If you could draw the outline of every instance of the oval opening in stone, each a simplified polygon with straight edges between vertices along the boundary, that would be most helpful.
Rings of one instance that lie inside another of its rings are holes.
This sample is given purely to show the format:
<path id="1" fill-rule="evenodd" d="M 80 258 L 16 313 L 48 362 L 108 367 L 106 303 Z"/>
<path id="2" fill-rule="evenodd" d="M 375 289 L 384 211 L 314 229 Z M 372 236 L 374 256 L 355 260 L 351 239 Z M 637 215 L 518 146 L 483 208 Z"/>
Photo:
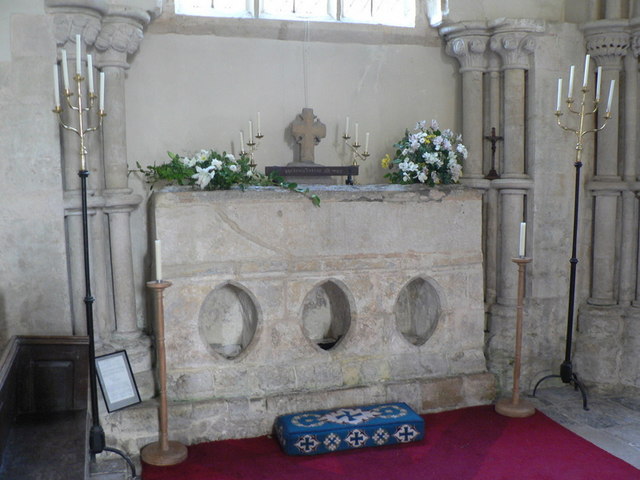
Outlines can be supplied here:
<path id="1" fill-rule="evenodd" d="M 434 332 L 441 314 L 441 304 L 439 296 L 433 285 L 423 278 L 416 278 L 407 284 L 401 291 L 396 302 L 394 310 L 397 327 L 407 341 L 418 346 L 425 344 Z"/>
<path id="2" fill-rule="evenodd" d="M 351 322 L 351 311 L 349 301 L 343 289 L 334 282 L 329 280 L 317 286 L 307 294 L 303 305 L 302 318 L 303 331 L 307 338 L 324 350 L 329 350 L 336 346 L 348 332 Z"/>
<path id="3" fill-rule="evenodd" d="M 255 304 L 249 294 L 240 287 L 233 284 L 226 284 L 209 293 L 204 301 L 200 311 L 199 326 L 202 337 L 210 349 L 224 357 L 230 359 L 236 357 L 247 348 L 256 333 L 258 315 Z"/>

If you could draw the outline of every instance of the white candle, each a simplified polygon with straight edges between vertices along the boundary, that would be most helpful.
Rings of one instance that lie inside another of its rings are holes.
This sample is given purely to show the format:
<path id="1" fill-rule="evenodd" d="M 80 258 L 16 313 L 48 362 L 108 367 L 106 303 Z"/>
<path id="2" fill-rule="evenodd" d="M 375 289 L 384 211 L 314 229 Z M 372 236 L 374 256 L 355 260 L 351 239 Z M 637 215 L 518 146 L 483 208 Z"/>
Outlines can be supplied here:
<path id="1" fill-rule="evenodd" d="M 105 74 L 104 72 L 100 72 L 99 79 L 100 83 L 99 88 L 99 109 L 100 111 L 104 111 L 104 104 L 105 82 Z"/>
<path id="2" fill-rule="evenodd" d="M 589 70 L 590 60 L 590 56 L 588 53 L 585 58 L 585 65 L 583 79 L 583 87 L 587 87 L 588 83 Z"/>
<path id="3" fill-rule="evenodd" d="M 370 136 L 370 132 L 366 132 L 365 137 L 365 150 L 364 148 L 365 153 L 368 153 L 369 142 Z"/>
<path id="4" fill-rule="evenodd" d="M 596 92 L 596 96 L 595 98 L 597 102 L 600 100 L 601 87 L 602 73 L 602 65 L 597 68 Z"/>
<path id="5" fill-rule="evenodd" d="M 257 114 L 257 134 L 260 135 L 261 135 L 261 114 L 259 111 Z"/>
<path id="6" fill-rule="evenodd" d="M 253 136 L 253 125 L 251 120 L 249 120 L 249 141 L 252 142 Z"/>
<path id="7" fill-rule="evenodd" d="M 347 138 L 349 135 L 349 125 L 350 119 L 348 115 L 346 118 L 345 135 Z"/>
<path id="8" fill-rule="evenodd" d="M 240 151 L 243 152 L 244 152 L 244 136 L 242 131 L 239 132 L 240 138 Z"/>
<path id="9" fill-rule="evenodd" d="M 609 95 L 608 100 L 607 106 L 606 113 L 609 113 L 611 110 L 612 102 L 613 98 L 613 94 L 615 86 L 615 81 L 616 80 L 612 79 L 610 85 Z"/>
<path id="10" fill-rule="evenodd" d="M 55 106 L 57 109 L 60 105 L 59 84 L 59 70 L 57 64 L 54 64 L 53 67 L 54 90 L 54 100 Z"/>
<path id="11" fill-rule="evenodd" d="M 358 139 L 359 133 L 358 135 L 359 129 L 359 127 L 358 123 L 355 123 L 355 136 L 354 143 L 357 144 L 358 144 Z"/>
<path id="12" fill-rule="evenodd" d="M 563 84 L 562 78 L 559 78 L 558 81 L 557 94 L 557 98 L 556 111 L 560 111 L 561 109 L 561 100 L 562 92 L 561 94 L 562 86 L 562 82 Z"/>
<path id="13" fill-rule="evenodd" d="M 81 51 L 82 53 L 81 42 L 81 35 L 77 34 L 75 38 L 76 38 L 76 71 L 77 75 L 81 75 L 82 71 L 82 65 L 81 67 L 82 62 Z"/>
<path id="14" fill-rule="evenodd" d="M 61 58 L 63 77 L 63 83 L 65 91 L 66 92 L 70 91 L 69 90 L 69 81 L 68 66 L 67 53 L 65 49 L 62 49 L 61 54 Z"/>
<path id="15" fill-rule="evenodd" d="M 154 241 L 155 251 L 154 259 L 155 273 L 155 277 L 157 281 L 162 281 L 162 272 L 161 249 L 161 242 L 158 238 Z"/>
<path id="16" fill-rule="evenodd" d="M 87 74 L 89 93 L 91 94 L 95 93 L 94 92 L 93 66 L 92 55 L 88 54 L 87 57 Z"/>
<path id="17" fill-rule="evenodd" d="M 568 90 L 567 97 L 569 98 L 573 98 L 573 85 L 574 79 L 575 67 L 573 64 L 570 68 L 569 82 L 568 86 Z"/>
<path id="18" fill-rule="evenodd" d="M 519 254 L 520 258 L 525 256 L 525 252 L 526 230 L 526 223 L 521 221 L 520 226 L 519 248 Z"/>

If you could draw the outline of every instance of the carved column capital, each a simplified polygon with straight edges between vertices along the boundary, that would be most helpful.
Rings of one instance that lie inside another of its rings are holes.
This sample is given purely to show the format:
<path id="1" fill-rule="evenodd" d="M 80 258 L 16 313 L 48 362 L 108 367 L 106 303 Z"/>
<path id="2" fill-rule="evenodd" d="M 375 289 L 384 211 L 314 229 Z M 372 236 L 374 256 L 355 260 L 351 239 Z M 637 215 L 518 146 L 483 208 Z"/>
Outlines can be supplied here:
<path id="1" fill-rule="evenodd" d="M 635 17 L 637 18 L 632 19 L 629 24 L 631 32 L 630 40 L 632 53 L 636 58 L 640 57 L 640 17 Z"/>
<path id="2" fill-rule="evenodd" d="M 120 0 L 120 4 L 111 4 L 107 13 L 102 20 L 102 27 L 95 41 L 95 48 L 100 54 L 97 61 L 98 67 L 113 66 L 125 69 L 129 67 L 127 60 L 128 56 L 137 52 L 143 38 L 143 29 L 156 16 L 161 12 L 157 0 L 142 0 L 135 3 L 131 0 Z"/>
<path id="3" fill-rule="evenodd" d="M 600 66 L 611 68 L 622 69 L 622 59 L 627 53 L 631 44 L 631 37 L 628 31 L 628 23 L 625 21 L 617 21 L 603 20 L 586 24 L 583 28 L 585 35 L 587 53 L 589 53 Z"/>
<path id="4" fill-rule="evenodd" d="M 485 54 L 486 49 L 489 38 L 488 35 L 467 35 L 465 36 L 459 36 L 448 40 L 445 50 L 447 54 L 456 58 L 460 64 L 460 72 L 471 71 L 486 71 L 488 63 Z"/>
<path id="5" fill-rule="evenodd" d="M 95 42 L 95 48 L 100 52 L 98 63 L 99 67 L 110 66 L 115 66 L 123 68 L 129 68 L 129 64 L 127 60 L 128 55 L 134 54 L 138 50 L 143 38 L 143 25 L 120 17 L 105 17 L 102 28 Z"/>
<path id="6" fill-rule="evenodd" d="M 442 27 L 439 31 L 446 43 L 446 53 L 451 56 L 457 58 L 461 67 L 459 72 L 472 71 L 486 71 L 488 63 L 485 53 L 489 37 L 489 34 L 485 23 L 471 22 L 462 22 Z"/>
<path id="7" fill-rule="evenodd" d="M 529 59 L 529 55 L 535 51 L 536 41 L 534 37 L 528 32 L 505 32 L 492 35 L 490 43 L 491 50 L 499 55 L 502 60 L 502 69 L 519 69 L 526 70 L 530 68 Z"/>
<path id="8" fill-rule="evenodd" d="M 53 14 L 53 32 L 57 45 L 65 45 L 69 40 L 74 41 L 77 34 L 82 35 L 83 42 L 88 45 L 92 45 L 95 41 L 101 28 L 101 16 L 106 11 L 97 8 L 79 7 L 72 7 L 68 5 L 70 2 L 60 2 L 46 1 L 48 11 Z"/>

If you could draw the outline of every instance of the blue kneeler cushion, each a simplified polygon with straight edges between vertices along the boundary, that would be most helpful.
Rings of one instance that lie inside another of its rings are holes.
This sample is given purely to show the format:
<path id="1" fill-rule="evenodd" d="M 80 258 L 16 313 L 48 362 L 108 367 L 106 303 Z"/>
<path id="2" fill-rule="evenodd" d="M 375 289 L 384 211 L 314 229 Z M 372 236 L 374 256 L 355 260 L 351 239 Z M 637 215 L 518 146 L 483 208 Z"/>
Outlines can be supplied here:
<path id="1" fill-rule="evenodd" d="M 277 416 L 275 423 L 275 433 L 285 453 L 291 455 L 312 455 L 344 450 L 413 442 L 424 438 L 424 420 L 405 403 L 390 403 L 365 406 L 313 411 Z"/>

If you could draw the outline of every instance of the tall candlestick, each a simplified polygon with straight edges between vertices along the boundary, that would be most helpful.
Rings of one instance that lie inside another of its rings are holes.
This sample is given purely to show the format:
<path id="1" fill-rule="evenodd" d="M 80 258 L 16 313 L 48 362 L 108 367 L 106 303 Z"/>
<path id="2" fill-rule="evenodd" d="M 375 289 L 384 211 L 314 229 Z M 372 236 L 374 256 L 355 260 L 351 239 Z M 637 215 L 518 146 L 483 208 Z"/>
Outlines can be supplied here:
<path id="1" fill-rule="evenodd" d="M 609 113 L 611 110 L 612 102 L 613 98 L 613 94 L 615 86 L 615 79 L 612 79 L 610 83 L 610 87 L 608 101 L 607 106 L 606 113 Z"/>
<path id="2" fill-rule="evenodd" d="M 93 66 L 92 55 L 88 53 L 87 58 L 87 76 L 89 93 L 91 94 L 95 93 L 94 92 Z"/>
<path id="3" fill-rule="evenodd" d="M 563 81 L 562 78 L 559 78 L 558 81 L 557 96 L 556 111 L 560 111 L 561 109 L 561 95 L 562 85 Z"/>
<path id="4" fill-rule="evenodd" d="M 345 137 L 348 137 L 349 135 L 349 124 L 350 120 L 349 116 L 346 117 L 345 132 Z"/>
<path id="5" fill-rule="evenodd" d="M 259 111 L 257 114 L 257 135 L 260 136 L 261 134 L 261 114 Z"/>
<path id="6" fill-rule="evenodd" d="M 600 100 L 601 87 L 602 73 L 602 66 L 597 67 L 597 72 L 596 77 L 597 75 L 596 84 L 596 96 L 595 98 L 597 102 Z"/>
<path id="7" fill-rule="evenodd" d="M 519 248 L 519 257 L 524 257 L 525 255 L 526 232 L 526 223 L 521 221 L 520 226 Z"/>
<path id="8" fill-rule="evenodd" d="M 63 83 L 65 91 L 66 92 L 70 91 L 69 90 L 69 83 L 68 64 L 67 53 L 65 49 L 62 49 L 61 54 L 61 60 L 63 76 Z"/>
<path id="9" fill-rule="evenodd" d="M 239 132 L 240 140 L 240 151 L 241 153 L 244 152 L 244 136 L 242 131 Z"/>
<path id="10" fill-rule="evenodd" d="M 590 60 L 590 56 L 588 53 L 585 58 L 585 65 L 583 79 L 583 87 L 586 88 L 588 84 L 589 68 Z"/>
<path id="11" fill-rule="evenodd" d="M 365 153 L 368 153 L 368 149 L 370 136 L 370 132 L 366 132 L 365 137 L 365 147 L 364 149 Z"/>
<path id="12" fill-rule="evenodd" d="M 575 69 L 575 65 L 571 65 L 570 70 L 569 80 L 567 97 L 569 98 L 573 98 L 573 86 Z"/>
<path id="13" fill-rule="evenodd" d="M 104 72 L 100 72 L 99 79 L 100 79 L 99 94 L 99 109 L 100 111 L 104 111 L 104 103 L 105 81 L 105 74 Z"/>
<path id="14" fill-rule="evenodd" d="M 252 142 L 253 136 L 253 124 L 251 120 L 249 120 L 249 141 Z"/>
<path id="15" fill-rule="evenodd" d="M 355 136 L 354 143 L 357 144 L 358 144 L 358 139 L 359 133 L 358 135 L 359 129 L 359 127 L 358 123 L 355 123 Z"/>
<path id="16" fill-rule="evenodd" d="M 162 271 L 161 248 L 161 242 L 158 238 L 154 242 L 155 251 L 154 260 L 155 272 L 155 276 L 157 281 L 162 281 Z"/>
<path id="17" fill-rule="evenodd" d="M 76 72 L 79 77 L 82 73 L 82 58 L 81 51 L 82 53 L 81 42 L 81 35 L 77 34 L 75 38 L 76 38 Z"/>
<path id="18" fill-rule="evenodd" d="M 54 90 L 54 99 L 55 107 L 56 109 L 61 106 L 60 105 L 59 81 L 59 70 L 57 64 L 54 64 L 53 67 Z"/>

